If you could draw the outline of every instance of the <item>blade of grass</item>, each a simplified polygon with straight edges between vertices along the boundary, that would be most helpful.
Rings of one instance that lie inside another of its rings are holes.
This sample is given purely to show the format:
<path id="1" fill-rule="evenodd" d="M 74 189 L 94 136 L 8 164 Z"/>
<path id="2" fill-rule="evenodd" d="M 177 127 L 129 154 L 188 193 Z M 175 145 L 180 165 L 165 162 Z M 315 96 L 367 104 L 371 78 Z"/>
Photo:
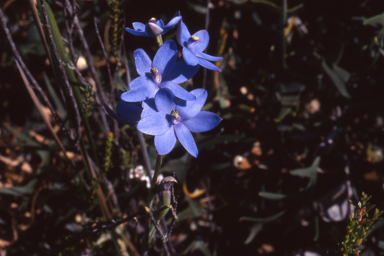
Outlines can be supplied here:
<path id="1" fill-rule="evenodd" d="M 43 29 L 41 24 L 34 0 L 29 0 L 29 1 L 36 26 L 43 43 L 43 45 L 47 53 L 49 60 L 52 65 L 53 61 L 51 54 L 49 50 L 49 47 L 47 43 Z M 53 71 L 54 72 L 55 72 L 54 68 Z"/>
<path id="2" fill-rule="evenodd" d="M 56 44 L 57 40 L 62 42 L 61 36 L 59 40 L 56 38 L 60 36 L 57 25 L 52 12 L 48 4 L 46 6 L 45 0 L 41 0 L 41 6 L 42 14 L 48 37 L 49 44 L 51 45 L 51 50 L 53 51 L 56 63 L 59 70 L 58 73 L 62 75 L 62 80 L 64 83 L 68 94 L 71 101 L 72 108 L 75 114 L 76 123 L 76 130 L 77 134 L 76 138 L 76 142 L 78 142 L 80 138 L 81 134 L 80 127 L 81 126 L 80 115 L 76 100 L 75 100 L 72 89 L 70 85 L 66 70 L 64 68 L 61 57 L 63 57 L 59 55 L 58 49 L 63 48 L 63 44 Z M 63 54 L 65 58 L 64 61 L 68 60 L 67 54 Z M 76 81 L 74 74 L 72 70 L 71 74 Z M 49 20 L 48 15 L 52 17 Z M 56 40 L 53 39 L 55 35 Z M 64 49 L 61 50 L 64 52 Z M 50 29 L 53 28 L 53 30 Z M 54 33 L 51 32 L 54 31 Z"/>
<path id="3" fill-rule="evenodd" d="M 63 120 L 65 120 L 67 113 L 67 112 L 59 98 L 54 90 L 54 89 L 48 77 L 44 71 L 43 74 L 43 78 L 45 82 L 49 94 L 53 100 L 54 103 L 56 107 L 61 115 Z"/>

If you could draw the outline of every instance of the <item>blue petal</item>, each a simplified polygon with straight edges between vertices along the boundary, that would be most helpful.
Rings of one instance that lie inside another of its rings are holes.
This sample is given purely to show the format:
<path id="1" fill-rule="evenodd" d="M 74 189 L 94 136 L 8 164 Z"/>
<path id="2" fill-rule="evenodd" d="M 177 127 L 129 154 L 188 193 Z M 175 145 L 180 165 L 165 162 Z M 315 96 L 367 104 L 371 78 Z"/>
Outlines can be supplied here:
<path id="1" fill-rule="evenodd" d="M 208 69 L 221 72 L 221 69 L 210 62 L 204 59 L 200 58 L 198 58 L 198 61 L 200 65 Z"/>
<path id="2" fill-rule="evenodd" d="M 153 114 L 159 112 L 157 109 L 154 98 L 149 98 L 142 102 L 142 106 L 143 110 L 141 114 L 141 118 L 143 118 L 145 117 Z"/>
<path id="3" fill-rule="evenodd" d="M 174 129 L 173 128 L 161 135 L 156 135 L 154 141 L 155 147 L 159 155 L 163 155 L 167 154 L 173 149 L 175 145 L 177 140 Z"/>
<path id="4" fill-rule="evenodd" d="M 131 90 L 140 89 L 144 87 L 153 87 L 157 86 L 153 81 L 153 80 L 145 76 L 140 76 L 133 80 L 128 86 Z"/>
<path id="5" fill-rule="evenodd" d="M 217 57 L 213 56 L 200 52 L 195 52 L 196 56 L 204 59 L 210 61 L 218 61 L 222 60 L 222 57 Z"/>
<path id="6" fill-rule="evenodd" d="M 149 36 L 156 36 L 162 33 L 163 31 L 163 29 L 158 25 L 154 23 L 150 22 L 148 22 L 145 26 L 145 31 L 148 35 Z"/>
<path id="7" fill-rule="evenodd" d="M 208 131 L 216 127 L 222 120 L 217 114 L 210 112 L 204 111 L 200 111 L 197 115 L 190 119 L 186 121 L 183 121 L 183 124 L 192 132 L 203 132 Z"/>
<path id="8" fill-rule="evenodd" d="M 106 111 L 111 117 L 124 124 L 132 124 L 140 120 L 127 120 L 119 116 L 113 111 L 104 103 L 103 104 L 103 105 Z"/>
<path id="9" fill-rule="evenodd" d="M 160 19 L 159 20 L 158 19 L 156 23 L 159 27 L 164 28 L 164 22 Z"/>
<path id="10" fill-rule="evenodd" d="M 176 84 L 179 84 L 184 82 L 188 80 L 194 76 L 196 74 L 200 67 L 200 65 L 192 66 L 187 65 L 185 61 L 184 60 L 176 62 L 174 69 L 172 70 L 170 74 L 165 77 L 163 77 L 163 81 L 170 81 Z"/>
<path id="11" fill-rule="evenodd" d="M 201 30 L 197 32 L 192 36 L 198 37 L 199 39 L 197 43 L 196 43 L 194 47 L 195 47 L 195 51 L 199 52 L 203 52 L 206 49 L 209 42 L 209 35 L 207 31 L 205 30 Z"/>
<path id="12" fill-rule="evenodd" d="M 134 30 L 139 31 L 145 31 L 145 24 L 138 22 L 134 22 L 132 23 Z"/>
<path id="13" fill-rule="evenodd" d="M 137 71 L 140 76 L 145 76 L 145 73 L 147 73 L 151 71 L 152 66 L 152 62 L 151 60 L 144 50 L 140 48 L 134 51 L 133 56 L 135 60 L 136 68 Z"/>
<path id="14" fill-rule="evenodd" d="M 188 40 L 191 36 L 188 30 L 188 29 L 185 24 L 181 21 L 180 21 L 178 25 L 177 32 L 177 33 L 176 37 L 179 44 L 184 47 L 184 43 L 188 41 Z"/>
<path id="15" fill-rule="evenodd" d="M 134 35 L 139 36 L 149 37 L 149 35 L 144 31 L 137 31 L 130 28 L 125 28 L 126 31 Z"/>
<path id="16" fill-rule="evenodd" d="M 194 117 L 195 116 L 199 113 L 204 105 L 208 95 L 206 90 L 201 88 L 199 88 L 189 92 L 196 97 L 196 101 L 190 101 L 180 100 L 177 105 L 175 110 L 179 112 L 180 117 L 182 118 L 183 122 Z"/>
<path id="17" fill-rule="evenodd" d="M 191 133 L 188 129 L 183 123 L 178 123 L 180 124 L 174 125 L 176 134 L 180 142 L 183 146 L 188 152 L 189 153 L 196 158 L 198 154 L 198 150 L 195 142 L 193 137 Z"/>
<path id="18" fill-rule="evenodd" d="M 172 18 L 172 19 L 167 25 L 163 27 L 164 31 L 163 33 L 167 32 L 168 31 L 174 27 L 181 19 L 182 17 L 180 16 L 179 16 Z"/>
<path id="19" fill-rule="evenodd" d="M 142 111 L 142 108 L 137 106 L 134 104 L 129 104 L 121 101 L 117 103 L 116 110 L 119 115 L 123 118 L 127 120 L 131 120 L 135 122 L 137 122 L 140 120 L 140 116 Z"/>
<path id="20" fill-rule="evenodd" d="M 144 83 L 140 84 L 143 85 L 138 87 L 140 88 L 135 89 L 125 92 L 121 95 L 121 99 L 124 101 L 129 102 L 137 102 L 142 101 L 150 97 L 156 93 L 159 88 L 158 87 L 154 82 L 150 81 L 148 83 Z M 137 80 L 136 78 L 134 81 Z"/>
<path id="21" fill-rule="evenodd" d="M 198 59 L 195 54 L 188 49 L 189 48 L 183 47 L 182 54 L 183 52 L 183 57 L 185 61 L 188 65 L 193 66 L 197 65 L 199 63 L 198 60 Z"/>
<path id="22" fill-rule="evenodd" d="M 194 101 L 196 98 L 196 97 L 180 86 L 172 82 L 168 81 L 165 81 L 160 84 L 161 89 L 162 88 L 167 88 L 177 97 L 184 100 L 190 101 Z"/>
<path id="23" fill-rule="evenodd" d="M 164 113 L 171 114 L 172 110 L 175 110 L 176 104 L 174 101 L 174 94 L 169 89 L 165 88 L 164 89 L 160 89 L 157 93 L 155 97 L 155 103 L 158 110 L 159 111 Z"/>
<path id="24" fill-rule="evenodd" d="M 146 134 L 151 135 L 159 135 L 163 134 L 173 127 L 170 115 L 164 114 L 166 113 L 157 112 L 145 117 L 140 120 L 137 125 L 137 129 Z"/>
<path id="25" fill-rule="evenodd" d="M 162 76 L 165 76 L 169 74 L 175 66 L 177 57 L 177 47 L 176 43 L 172 40 L 169 40 L 163 44 L 158 50 L 153 60 L 153 67 L 157 68 L 159 72 Z"/>

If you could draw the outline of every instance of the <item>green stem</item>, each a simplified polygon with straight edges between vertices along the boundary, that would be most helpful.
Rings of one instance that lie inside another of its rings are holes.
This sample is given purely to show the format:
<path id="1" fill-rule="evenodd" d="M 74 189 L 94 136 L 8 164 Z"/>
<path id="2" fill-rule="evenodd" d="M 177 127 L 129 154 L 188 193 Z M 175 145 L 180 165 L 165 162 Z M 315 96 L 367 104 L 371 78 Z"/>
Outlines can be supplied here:
<path id="1" fill-rule="evenodd" d="M 161 165 L 162 161 L 162 155 L 158 155 L 157 157 L 155 171 L 154 176 L 152 177 L 151 186 L 151 190 L 156 184 L 158 175 L 159 175 Z"/>
<path id="2" fill-rule="evenodd" d="M 155 171 L 151 181 L 151 186 L 150 190 L 148 194 L 146 205 L 151 209 L 152 209 L 153 199 L 155 195 L 154 187 L 155 187 L 158 175 L 159 175 L 162 161 L 162 155 L 158 155 L 157 157 Z M 143 242 L 143 247 L 144 255 L 147 255 L 150 244 L 149 238 L 150 224 L 150 220 L 148 217 L 145 224 L 145 234 Z"/>
<path id="3" fill-rule="evenodd" d="M 162 155 L 158 155 L 157 158 L 156 163 L 155 172 L 151 180 L 151 186 L 150 190 L 148 194 L 146 205 L 151 209 L 152 207 L 153 199 L 155 195 L 154 187 L 155 187 L 158 175 L 159 175 L 161 163 L 162 161 Z"/>
<path id="4" fill-rule="evenodd" d="M 159 47 L 163 45 L 162 35 L 160 34 L 156 36 L 156 39 L 158 43 Z"/>
<path id="5" fill-rule="evenodd" d="M 77 83 L 73 85 L 73 89 L 74 95 L 80 111 L 81 111 L 82 119 L 85 129 L 86 136 L 87 136 L 92 156 L 96 164 L 99 168 L 101 171 L 102 169 L 102 168 L 99 163 L 98 158 L 96 147 L 92 137 L 91 130 L 89 123 L 88 118 L 84 112 L 83 109 L 81 94 L 80 91 L 79 86 Z"/>

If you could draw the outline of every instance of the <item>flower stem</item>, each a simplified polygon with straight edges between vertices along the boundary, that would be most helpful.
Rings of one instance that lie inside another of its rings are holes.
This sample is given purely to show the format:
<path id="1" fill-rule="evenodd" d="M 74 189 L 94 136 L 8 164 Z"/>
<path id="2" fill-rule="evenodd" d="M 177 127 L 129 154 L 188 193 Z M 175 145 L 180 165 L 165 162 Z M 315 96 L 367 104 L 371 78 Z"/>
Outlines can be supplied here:
<path id="1" fill-rule="evenodd" d="M 163 45 L 162 35 L 160 34 L 156 36 L 156 39 L 158 43 L 159 47 Z"/>
<path id="2" fill-rule="evenodd" d="M 148 195 L 146 205 L 152 210 L 153 199 L 155 195 L 154 187 L 155 187 L 158 175 L 159 175 L 162 159 L 162 155 L 158 155 L 157 157 L 155 171 L 151 181 L 151 187 L 148 193 Z M 150 223 L 151 223 L 149 218 L 148 218 L 145 223 L 145 233 L 143 241 L 143 255 L 148 255 L 148 250 L 151 245 L 151 241 L 149 241 Z"/>
<path id="3" fill-rule="evenodd" d="M 151 209 L 152 207 L 153 198 L 155 195 L 154 187 L 155 187 L 157 180 L 158 175 L 159 175 L 161 163 L 162 161 L 162 155 L 158 155 L 157 158 L 156 163 L 155 172 L 152 178 L 151 182 L 151 186 L 150 190 L 148 194 L 146 205 Z"/>
<path id="4" fill-rule="evenodd" d="M 162 155 L 158 155 L 157 157 L 155 171 L 154 175 L 152 179 L 151 188 L 153 188 L 156 184 L 158 175 L 159 175 L 161 165 L 162 161 Z"/>

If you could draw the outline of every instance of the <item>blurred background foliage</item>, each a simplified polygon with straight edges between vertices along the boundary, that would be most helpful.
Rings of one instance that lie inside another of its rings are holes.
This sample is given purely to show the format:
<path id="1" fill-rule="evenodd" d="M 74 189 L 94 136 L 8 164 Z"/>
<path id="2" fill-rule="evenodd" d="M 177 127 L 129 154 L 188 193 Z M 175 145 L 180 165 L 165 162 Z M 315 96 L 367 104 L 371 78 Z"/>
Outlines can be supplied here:
<path id="1" fill-rule="evenodd" d="M 384 210 L 384 163 L 383 159 L 384 137 L 384 5 L 382 0 L 250 0 L 124 1 L 49 1 L 58 29 L 55 33 L 62 36 L 64 54 L 70 55 L 66 21 L 73 21 L 62 6 L 69 2 L 74 9 L 88 45 L 94 72 L 90 66 L 79 33 L 74 28 L 73 43 L 78 69 L 88 87 L 82 85 L 70 59 L 63 60 L 68 76 L 72 72 L 71 86 L 81 88 L 81 125 L 77 127 L 74 108 L 61 84 L 60 71 L 52 69 L 37 23 L 45 24 L 38 2 L 39 23 L 33 15 L 35 4 L 19 0 L 0 0 L 0 5 L 10 33 L 21 57 L 62 121 L 68 132 L 59 127 L 41 96 L 26 89 L 31 80 L 22 78 L 3 29 L 0 30 L 0 223 L 0 255 L 140 255 L 144 220 L 131 221 L 109 232 L 88 236 L 78 235 L 85 227 L 95 225 L 94 221 L 107 221 L 128 216 L 144 206 L 148 191 L 142 166 L 145 162 L 136 130 L 133 126 L 118 124 L 105 114 L 101 104 L 105 102 L 113 108 L 118 98 L 117 89 L 127 89 L 127 81 L 137 77 L 132 54 L 135 49 L 142 48 L 153 57 L 157 48 L 154 38 L 135 37 L 122 30 L 136 21 L 145 23 L 153 16 L 168 22 L 178 10 L 191 33 L 206 28 L 210 35 L 209 54 L 223 56 L 223 60 L 215 64 L 222 68 L 221 73 L 202 70 L 183 86 L 188 89 L 204 87 L 210 94 L 204 109 L 218 113 L 224 120 L 215 130 L 194 136 L 200 153 L 195 160 L 179 145 L 164 159 L 161 171 L 166 175 L 176 173 L 175 193 L 178 197 L 178 218 L 168 245 L 172 255 L 340 255 L 338 244 L 343 240 L 350 215 L 354 209 L 347 200 L 358 201 L 362 192 L 372 196 L 371 203 Z M 384 230 L 382 221 L 375 224 L 365 243 L 360 246 L 363 255 L 384 255 Z M 145 138 L 153 169 L 156 156 L 152 136 Z M 159 238 L 150 255 L 166 255 Z M 96 33 L 98 28 L 107 55 L 106 59 Z M 174 29 L 164 36 L 164 41 L 176 38 Z M 82 148 L 75 143 L 79 128 L 81 135 Z M 84 150 L 89 153 L 89 161 L 84 160 Z M 60 142 L 68 153 L 65 158 Z M 91 129 L 87 134 L 87 121 Z M 100 199 L 105 206 L 99 207 Z"/>

